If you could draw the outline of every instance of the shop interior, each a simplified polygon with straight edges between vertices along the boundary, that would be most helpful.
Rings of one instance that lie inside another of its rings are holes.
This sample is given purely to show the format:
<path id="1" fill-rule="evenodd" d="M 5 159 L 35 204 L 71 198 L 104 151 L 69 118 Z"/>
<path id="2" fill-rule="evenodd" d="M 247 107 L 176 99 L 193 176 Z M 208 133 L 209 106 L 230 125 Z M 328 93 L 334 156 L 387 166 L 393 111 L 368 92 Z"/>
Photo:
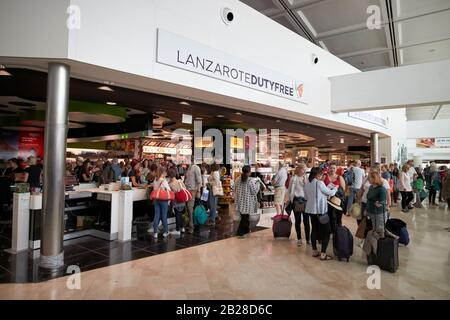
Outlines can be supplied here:
<path id="1" fill-rule="evenodd" d="M 66 159 L 67 163 L 66 192 L 65 261 L 67 265 L 78 264 L 84 271 L 218 240 L 234 236 L 235 224 L 232 217 L 233 197 L 232 188 L 234 179 L 238 176 L 244 162 L 241 156 L 233 157 L 230 165 L 224 166 L 221 179 L 224 187 L 224 196 L 219 199 L 219 223 L 217 229 L 200 228 L 194 233 L 157 241 L 149 237 L 141 237 L 134 223 L 125 232 L 115 215 L 120 209 L 118 197 L 121 182 L 105 184 L 89 182 L 86 187 L 70 174 L 79 159 L 89 159 L 93 164 L 98 160 L 125 162 L 132 159 L 149 160 L 154 163 L 173 161 L 186 164 L 193 154 L 192 146 L 208 147 L 208 140 L 196 141 L 188 135 L 180 137 L 175 141 L 171 139 L 175 130 L 182 128 L 193 132 L 193 121 L 202 121 L 203 131 L 209 128 L 226 129 L 278 129 L 280 134 L 279 154 L 276 159 L 263 155 L 267 147 L 258 146 L 259 153 L 253 164 L 254 171 L 259 172 L 269 186 L 279 161 L 289 163 L 292 170 L 299 161 L 316 165 L 331 159 L 339 166 L 346 166 L 349 160 L 367 160 L 370 154 L 370 141 L 368 137 L 292 121 L 197 102 L 187 97 L 182 99 L 119 87 L 109 82 L 93 82 L 72 78 L 70 82 L 69 123 Z M 36 157 L 40 163 L 45 156 L 44 146 L 47 73 L 27 69 L 9 68 L 7 76 L 0 76 L 0 168 L 3 173 L 10 159 Z M 55 276 L 39 274 L 37 266 L 39 251 L 42 200 L 40 188 L 31 188 L 30 212 L 28 224 L 29 250 L 11 253 L 8 249 L 13 246 L 14 238 L 13 222 L 14 192 L 22 192 L 18 186 L 2 175 L 2 215 L 0 223 L 0 265 L 6 272 L 0 276 L 0 282 L 31 282 L 42 281 Z M 146 190 L 144 186 L 134 190 L 130 220 L 135 221 L 149 214 L 151 207 Z M 237 155 L 254 148 L 245 140 L 236 137 L 231 143 Z M 273 214 L 270 189 L 264 195 L 260 213 Z"/>

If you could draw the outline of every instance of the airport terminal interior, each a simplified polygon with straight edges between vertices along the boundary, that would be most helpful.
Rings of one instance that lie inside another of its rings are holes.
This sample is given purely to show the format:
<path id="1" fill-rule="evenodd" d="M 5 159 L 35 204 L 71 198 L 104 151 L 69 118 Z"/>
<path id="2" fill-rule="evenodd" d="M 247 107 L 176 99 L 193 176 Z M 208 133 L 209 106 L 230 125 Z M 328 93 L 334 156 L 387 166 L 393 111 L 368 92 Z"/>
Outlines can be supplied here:
<path id="1" fill-rule="evenodd" d="M 129 1 L 108 3 L 102 0 L 44 0 L 40 5 L 22 0 L 0 1 L 0 299 L 43 300 L 83 299 L 256 300 L 391 300 L 450 299 L 450 0 L 267 0 Z"/>

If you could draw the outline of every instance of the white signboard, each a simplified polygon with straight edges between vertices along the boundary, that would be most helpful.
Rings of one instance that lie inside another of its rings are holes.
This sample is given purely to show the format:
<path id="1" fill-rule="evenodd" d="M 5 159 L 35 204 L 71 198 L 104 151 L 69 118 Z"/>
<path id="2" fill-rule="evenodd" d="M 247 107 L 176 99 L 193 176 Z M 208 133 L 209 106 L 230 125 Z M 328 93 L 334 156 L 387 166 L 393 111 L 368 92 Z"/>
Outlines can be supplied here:
<path id="1" fill-rule="evenodd" d="M 350 112 L 347 114 L 351 117 L 359 119 L 365 121 L 382 126 L 383 127 L 387 128 L 388 123 L 388 119 L 385 117 L 381 115 L 376 114 L 372 112 Z"/>
<path id="2" fill-rule="evenodd" d="M 146 153 L 153 153 L 170 154 L 176 154 L 176 148 L 159 147 L 153 146 L 144 146 L 143 148 L 143 152 Z"/>
<path id="3" fill-rule="evenodd" d="M 158 28 L 157 58 L 157 62 L 190 71 L 257 90 L 306 104 L 305 98 L 306 90 L 303 82 L 278 73 L 235 57 L 192 40 Z"/>
<path id="4" fill-rule="evenodd" d="M 436 143 L 436 147 L 441 148 L 450 148 L 450 137 L 439 137 L 435 139 Z"/>

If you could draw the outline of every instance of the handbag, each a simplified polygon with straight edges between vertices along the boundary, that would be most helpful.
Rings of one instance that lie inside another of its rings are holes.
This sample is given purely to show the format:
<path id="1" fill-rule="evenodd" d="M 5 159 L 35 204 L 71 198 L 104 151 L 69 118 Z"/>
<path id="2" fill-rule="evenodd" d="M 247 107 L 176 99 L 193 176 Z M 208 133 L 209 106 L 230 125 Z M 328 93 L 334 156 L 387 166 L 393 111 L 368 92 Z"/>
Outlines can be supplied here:
<path id="1" fill-rule="evenodd" d="M 162 189 L 160 188 L 161 182 L 158 188 L 153 190 L 150 194 L 150 200 L 170 201 L 175 199 L 175 195 L 173 191 L 169 190 Z"/>
<path id="2" fill-rule="evenodd" d="M 299 202 L 301 201 L 295 201 L 294 199 L 294 212 L 304 212 L 305 210 L 305 201 Z"/>
<path id="3" fill-rule="evenodd" d="M 355 238 L 356 237 L 360 239 L 365 239 L 365 233 L 367 226 L 367 220 L 365 216 L 361 221 L 359 225 L 358 226 L 357 230 L 355 234 Z"/>
<path id="4" fill-rule="evenodd" d="M 213 185 L 212 188 L 212 192 L 213 196 L 223 196 L 224 194 L 223 188 L 221 184 L 217 184 L 219 185 Z"/>
<path id="5" fill-rule="evenodd" d="M 320 223 L 321 224 L 328 224 L 330 222 L 330 218 L 328 214 L 326 213 L 322 214 L 318 214 L 318 219 Z M 316 200 L 317 210 L 319 206 L 318 205 L 318 181 L 316 181 Z"/>
<path id="6" fill-rule="evenodd" d="M 192 194 L 189 190 L 188 191 L 183 183 L 184 182 L 179 181 L 179 184 L 181 188 L 182 189 L 175 194 L 175 198 L 177 202 L 187 202 L 191 200 L 192 200 Z"/>

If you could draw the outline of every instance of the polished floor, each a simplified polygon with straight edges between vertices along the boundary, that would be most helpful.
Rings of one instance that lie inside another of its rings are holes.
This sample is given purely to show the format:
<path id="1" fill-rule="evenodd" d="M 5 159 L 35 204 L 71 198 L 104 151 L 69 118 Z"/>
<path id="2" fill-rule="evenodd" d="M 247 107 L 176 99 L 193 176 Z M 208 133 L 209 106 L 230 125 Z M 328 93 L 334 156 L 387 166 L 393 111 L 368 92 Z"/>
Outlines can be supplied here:
<path id="1" fill-rule="evenodd" d="M 78 266 L 82 272 L 143 258 L 165 253 L 232 237 L 236 235 L 237 223 L 229 216 L 221 214 L 221 220 L 214 228 L 206 226 L 197 226 L 193 234 L 172 235 L 165 239 L 161 236 L 156 240 L 150 234 L 146 234 L 145 238 L 137 239 L 135 233 L 132 241 L 123 243 L 116 241 L 109 241 L 87 236 L 65 241 L 64 245 L 65 267 L 55 273 L 44 273 L 39 267 L 39 250 L 21 252 L 17 255 L 11 254 L 4 250 L 11 246 L 11 241 L 8 235 L 8 231 L 3 230 L 0 234 L 0 283 L 19 283 L 40 282 L 65 276 L 68 266 Z M 266 228 L 257 226 L 252 230 L 255 232 Z"/>
<path id="2" fill-rule="evenodd" d="M 0 284 L 0 299 L 450 299 L 450 213 L 442 203 L 440 207 L 416 209 L 404 214 L 396 208 L 392 210 L 392 216 L 400 218 L 407 222 L 411 240 L 410 246 L 399 248 L 400 267 L 396 274 L 381 271 L 381 289 L 367 289 L 367 262 L 362 256 L 362 249 L 355 245 L 354 254 L 349 263 L 336 261 L 321 261 L 311 256 L 311 248 L 306 246 L 297 247 L 293 235 L 290 240 L 274 240 L 270 229 L 252 233 L 248 238 L 242 239 L 234 237 L 168 252 L 89 271 L 82 270 L 80 277 L 81 289 L 68 289 L 67 283 L 70 278 L 65 277 L 39 283 L 19 284 L 12 283 Z M 355 232 L 356 225 L 353 218 L 345 217 L 343 223 Z M 265 216 L 261 224 L 270 226 L 270 217 Z"/>

